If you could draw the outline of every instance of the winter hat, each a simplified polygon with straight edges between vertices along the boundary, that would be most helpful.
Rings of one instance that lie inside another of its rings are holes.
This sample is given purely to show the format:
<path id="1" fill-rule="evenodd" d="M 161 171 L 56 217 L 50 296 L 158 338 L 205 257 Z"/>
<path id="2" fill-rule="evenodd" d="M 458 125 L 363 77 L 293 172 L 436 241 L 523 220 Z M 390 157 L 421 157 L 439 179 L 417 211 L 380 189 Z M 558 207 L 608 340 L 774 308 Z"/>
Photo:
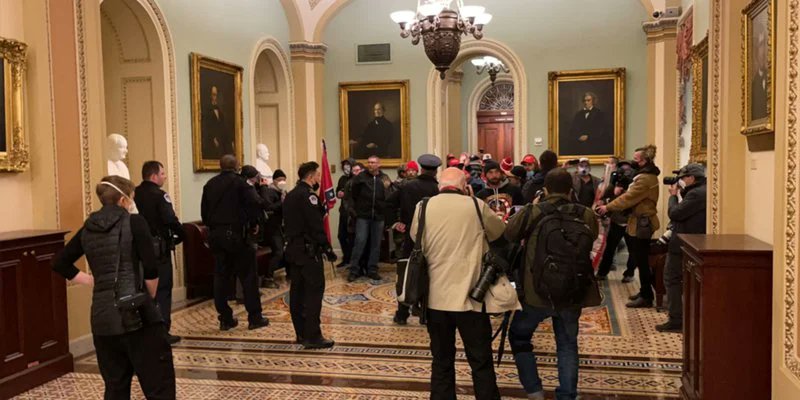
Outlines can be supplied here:
<path id="1" fill-rule="evenodd" d="M 419 172 L 419 166 L 417 162 L 412 160 L 406 164 L 406 170 L 413 170 Z"/>
<path id="2" fill-rule="evenodd" d="M 488 174 L 491 170 L 498 169 L 502 171 L 499 164 L 495 161 L 491 159 L 489 159 L 484 161 L 484 165 L 483 168 L 484 174 Z"/>
<path id="3" fill-rule="evenodd" d="M 278 169 L 273 172 L 273 180 L 276 180 L 280 178 L 286 178 L 286 174 L 280 169 Z"/>

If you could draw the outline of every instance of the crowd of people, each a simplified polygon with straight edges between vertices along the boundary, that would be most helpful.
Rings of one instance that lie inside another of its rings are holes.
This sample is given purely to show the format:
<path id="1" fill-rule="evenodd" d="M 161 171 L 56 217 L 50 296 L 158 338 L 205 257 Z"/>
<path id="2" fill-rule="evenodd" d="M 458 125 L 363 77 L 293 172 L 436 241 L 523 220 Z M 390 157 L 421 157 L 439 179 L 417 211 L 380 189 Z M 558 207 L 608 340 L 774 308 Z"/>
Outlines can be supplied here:
<path id="1" fill-rule="evenodd" d="M 530 399 L 544 399 L 531 339 L 541 321 L 552 317 L 558 352 L 559 385 L 555 392 L 558 399 L 574 399 L 577 395 L 579 320 L 582 308 L 602 304 L 598 283 L 607 280 L 623 238 L 630 254 L 621 282 L 630 283 L 638 269 L 640 289 L 626 306 L 633 308 L 652 307 L 655 294 L 648 254 L 660 225 L 657 209 L 661 185 L 654 146 L 637 148 L 630 162 L 609 158 L 602 176 L 593 175 L 591 162 L 585 158 L 561 162 L 554 151 L 525 155 L 517 166 L 509 156 L 495 160 L 489 153 L 448 155 L 444 161 L 430 153 L 399 166 L 395 181 L 382 171 L 380 158 L 369 156 L 365 165 L 352 159 L 343 160 L 334 196 L 340 200 L 338 238 L 349 283 L 364 278 L 381 282 L 378 266 L 383 241 L 389 241 L 397 259 L 408 260 L 418 236 L 427 264 L 430 284 L 424 307 L 399 303 L 393 322 L 404 326 L 412 314 L 419 315 L 430 335 L 433 360 L 431 391 L 433 399 L 455 399 L 455 331 L 462 337 L 478 399 L 500 399 L 492 362 L 492 331 L 487 300 L 474 292 L 477 283 L 507 275 L 519 301 L 510 323 L 509 339 L 522 384 Z M 143 183 L 137 188 L 127 179 L 109 175 L 95 189 L 103 207 L 91 215 L 55 261 L 54 270 L 77 283 L 93 286 L 92 325 L 99 366 L 108 394 L 129 394 L 132 375 L 137 375 L 147 398 L 174 398 L 174 374 L 170 346 L 181 339 L 169 333 L 172 280 L 171 250 L 185 238 L 167 193 L 161 190 L 167 175 L 160 163 L 151 160 L 142 167 Z M 297 343 L 309 350 L 334 346 L 321 330 L 320 315 L 325 284 L 323 260 L 338 260 L 323 226 L 327 200 L 319 191 L 321 172 L 317 162 L 305 162 L 297 169 L 298 183 L 289 192 L 284 171 L 276 170 L 271 178 L 262 176 L 252 165 L 240 167 L 234 155 L 220 158 L 221 173 L 204 185 L 201 206 L 202 221 L 209 229 L 208 242 L 215 259 L 214 302 L 222 332 L 239 326 L 228 301 L 240 297 L 248 314 L 248 329 L 262 329 L 270 324 L 262 314 L 259 286 L 276 288 L 275 272 L 285 267 L 290 284 L 290 309 Z M 702 165 L 690 164 L 680 169 L 669 183 L 669 226 L 661 241 L 682 233 L 705 233 L 705 172 Z M 665 274 L 670 318 L 656 329 L 665 333 L 682 331 L 682 284 L 680 243 L 676 238 L 669 241 Z M 258 246 L 271 248 L 271 258 L 259 277 L 256 254 Z M 596 271 L 590 254 L 598 238 L 606 243 Z M 487 255 L 497 255 L 497 276 L 487 278 Z M 92 274 L 80 271 L 73 263 L 86 254 Z"/>

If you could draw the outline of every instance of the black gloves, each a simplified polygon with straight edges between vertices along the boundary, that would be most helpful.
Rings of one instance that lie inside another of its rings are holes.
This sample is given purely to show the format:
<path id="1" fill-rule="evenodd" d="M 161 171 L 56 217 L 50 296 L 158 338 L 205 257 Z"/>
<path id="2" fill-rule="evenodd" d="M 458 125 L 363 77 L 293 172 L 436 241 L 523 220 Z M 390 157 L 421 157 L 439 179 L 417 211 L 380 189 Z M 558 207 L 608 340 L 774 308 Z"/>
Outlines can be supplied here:
<path id="1" fill-rule="evenodd" d="M 330 262 L 335 262 L 338 258 L 336 254 L 334 252 L 332 248 L 328 248 L 325 252 L 324 255 L 326 259 Z"/>

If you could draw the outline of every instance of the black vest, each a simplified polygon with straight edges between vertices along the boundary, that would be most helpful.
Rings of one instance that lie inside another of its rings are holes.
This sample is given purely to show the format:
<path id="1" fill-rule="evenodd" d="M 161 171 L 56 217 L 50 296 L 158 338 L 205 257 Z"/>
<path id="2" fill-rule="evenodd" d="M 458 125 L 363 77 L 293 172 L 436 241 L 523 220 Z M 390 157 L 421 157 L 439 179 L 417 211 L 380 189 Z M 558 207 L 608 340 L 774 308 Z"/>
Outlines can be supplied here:
<path id="1" fill-rule="evenodd" d="M 91 311 L 91 326 L 93 335 L 119 335 L 125 333 L 119 310 L 115 307 L 115 298 L 136 293 L 137 282 L 133 258 L 133 239 L 130 224 L 130 214 L 119 206 L 105 206 L 100 210 L 91 214 L 84 224 L 81 241 L 87 260 L 95 280 Z M 119 268 L 118 278 L 115 292 L 115 272 L 118 263 Z"/>

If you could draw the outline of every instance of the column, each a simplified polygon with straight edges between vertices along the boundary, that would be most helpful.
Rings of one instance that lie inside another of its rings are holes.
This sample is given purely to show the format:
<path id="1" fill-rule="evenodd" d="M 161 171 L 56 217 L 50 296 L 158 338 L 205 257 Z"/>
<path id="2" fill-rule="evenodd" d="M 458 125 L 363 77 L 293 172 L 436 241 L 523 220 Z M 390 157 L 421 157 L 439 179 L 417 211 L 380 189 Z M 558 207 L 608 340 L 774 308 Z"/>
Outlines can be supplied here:
<path id="1" fill-rule="evenodd" d="M 678 78 L 676 44 L 677 28 L 679 18 L 663 18 L 643 23 L 643 29 L 647 36 L 648 94 L 647 143 L 657 146 L 657 153 L 656 164 L 661 168 L 662 176 L 667 176 L 680 167 L 678 163 L 679 118 L 678 113 Z M 658 214 L 662 227 L 661 232 L 665 228 L 669 219 L 667 214 L 669 193 L 666 188 L 662 188 L 658 205 Z"/>
<path id="2" fill-rule="evenodd" d="M 313 160 L 319 161 L 321 156 L 321 141 L 325 136 L 323 106 L 324 58 L 327 48 L 326 44 L 307 42 L 290 42 L 291 64 L 295 90 L 294 94 L 296 123 L 296 148 L 295 159 L 298 163 Z"/>

